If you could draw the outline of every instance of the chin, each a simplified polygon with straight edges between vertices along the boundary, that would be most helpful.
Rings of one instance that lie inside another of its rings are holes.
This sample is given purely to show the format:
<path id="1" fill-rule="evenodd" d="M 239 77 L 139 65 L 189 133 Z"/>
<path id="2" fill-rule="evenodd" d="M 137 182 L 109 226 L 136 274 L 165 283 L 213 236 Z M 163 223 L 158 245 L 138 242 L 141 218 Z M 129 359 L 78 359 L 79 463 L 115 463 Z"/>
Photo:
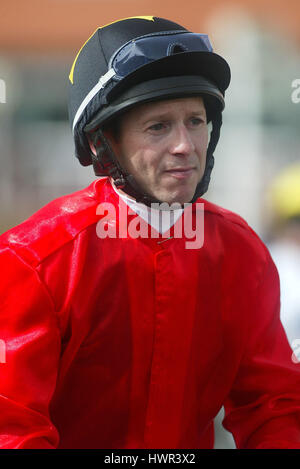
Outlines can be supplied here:
<path id="1" fill-rule="evenodd" d="M 184 193 L 181 190 L 180 192 L 168 193 L 164 193 L 156 194 L 155 196 L 157 199 L 170 205 L 174 203 L 182 204 L 187 203 L 189 203 L 192 199 L 194 195 L 195 191 L 194 192 L 188 191 Z"/>

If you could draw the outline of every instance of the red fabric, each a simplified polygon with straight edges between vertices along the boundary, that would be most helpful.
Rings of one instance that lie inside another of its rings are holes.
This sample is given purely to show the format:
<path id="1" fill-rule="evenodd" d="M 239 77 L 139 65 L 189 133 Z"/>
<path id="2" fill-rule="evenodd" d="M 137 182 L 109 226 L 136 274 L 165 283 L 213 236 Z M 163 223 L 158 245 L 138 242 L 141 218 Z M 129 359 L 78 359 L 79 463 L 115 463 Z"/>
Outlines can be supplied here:
<path id="1" fill-rule="evenodd" d="M 100 239 L 97 235 L 97 207 L 100 202 L 112 202 L 117 208 L 120 200 L 107 179 L 99 179 L 84 190 L 53 201 L 22 224 L 0 236 L 1 305 L 0 338 L 6 345 L 6 363 L 0 363 L 0 448 L 213 448 L 213 419 L 224 403 L 226 412 L 224 426 L 233 433 L 238 448 L 275 447 L 300 447 L 300 367 L 291 360 L 292 353 L 279 319 L 279 284 L 277 271 L 264 244 L 240 217 L 201 199 L 205 205 L 204 244 L 200 249 L 185 249 L 186 239 L 173 238 L 161 243 L 155 238 Z M 117 227 L 117 221 L 112 218 L 109 225 Z"/>

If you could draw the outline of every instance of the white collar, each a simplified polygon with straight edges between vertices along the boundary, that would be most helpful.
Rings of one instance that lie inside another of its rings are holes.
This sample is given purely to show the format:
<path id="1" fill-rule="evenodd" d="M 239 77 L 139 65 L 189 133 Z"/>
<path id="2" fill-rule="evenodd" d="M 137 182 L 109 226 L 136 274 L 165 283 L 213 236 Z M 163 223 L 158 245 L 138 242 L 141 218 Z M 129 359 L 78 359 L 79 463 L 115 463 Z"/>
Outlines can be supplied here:
<path id="1" fill-rule="evenodd" d="M 111 184 L 114 190 L 117 194 L 128 206 L 157 231 L 162 234 L 169 230 L 177 221 L 181 217 L 183 212 L 183 208 L 172 210 L 163 210 L 156 208 L 149 207 L 142 203 L 139 203 L 122 192 L 117 189 L 111 180 Z"/>

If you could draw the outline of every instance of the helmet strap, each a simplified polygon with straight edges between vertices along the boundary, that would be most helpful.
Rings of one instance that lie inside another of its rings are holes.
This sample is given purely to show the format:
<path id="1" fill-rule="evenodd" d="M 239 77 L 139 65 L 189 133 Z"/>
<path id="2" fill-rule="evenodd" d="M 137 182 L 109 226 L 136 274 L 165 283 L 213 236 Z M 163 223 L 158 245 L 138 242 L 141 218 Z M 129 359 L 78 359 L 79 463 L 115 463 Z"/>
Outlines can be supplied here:
<path id="1" fill-rule="evenodd" d="M 211 173 L 214 166 L 214 158 L 213 154 L 219 140 L 222 123 L 222 112 L 218 112 L 214 117 L 211 122 L 212 122 L 212 128 L 210 136 L 210 139 L 207 151 L 206 160 L 206 165 L 203 177 L 197 186 L 195 193 L 191 202 L 192 203 L 198 198 L 202 196 L 203 194 L 207 192 L 210 181 Z"/>

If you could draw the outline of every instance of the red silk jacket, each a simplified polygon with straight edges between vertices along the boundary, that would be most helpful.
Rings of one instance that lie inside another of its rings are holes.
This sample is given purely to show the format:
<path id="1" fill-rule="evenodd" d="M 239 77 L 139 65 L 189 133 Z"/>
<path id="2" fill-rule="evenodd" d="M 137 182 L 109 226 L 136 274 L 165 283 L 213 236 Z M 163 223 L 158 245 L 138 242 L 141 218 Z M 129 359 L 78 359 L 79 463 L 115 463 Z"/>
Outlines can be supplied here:
<path id="1" fill-rule="evenodd" d="M 280 299 L 278 274 L 266 247 L 245 221 L 238 216 L 202 199 L 197 200 L 204 204 L 204 243 L 200 249 L 186 249 L 185 237 L 161 240 L 157 238 L 99 237 L 99 204 L 104 202 L 114 204 L 116 216 L 107 219 L 110 226 L 117 226 L 120 201 L 107 178 L 97 180 L 86 189 L 55 200 L 21 224 L 0 237 L 1 312 L 0 329 L 1 344 L 5 346 L 5 358 L 0 365 L 0 448 L 213 448 L 213 420 L 223 404 L 226 412 L 224 425 L 233 435 L 238 448 L 300 448 L 300 366 L 291 359 L 292 354 L 279 318 Z"/>

